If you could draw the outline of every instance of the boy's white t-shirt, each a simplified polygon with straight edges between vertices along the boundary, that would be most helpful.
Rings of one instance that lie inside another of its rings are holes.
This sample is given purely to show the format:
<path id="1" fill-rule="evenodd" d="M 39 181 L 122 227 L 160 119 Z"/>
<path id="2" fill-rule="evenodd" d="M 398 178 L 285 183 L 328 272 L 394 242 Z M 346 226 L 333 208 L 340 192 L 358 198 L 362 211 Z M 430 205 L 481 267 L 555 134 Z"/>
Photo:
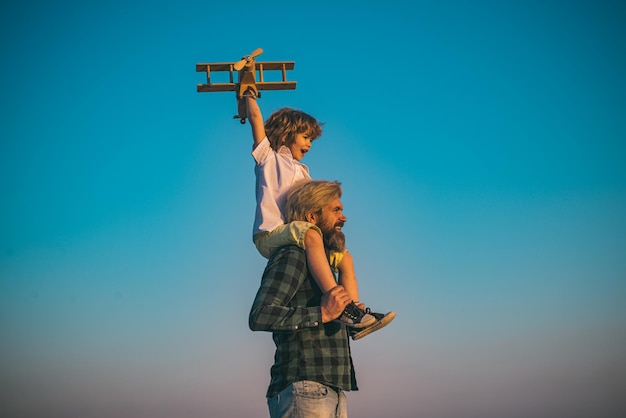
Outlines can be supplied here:
<path id="1" fill-rule="evenodd" d="M 251 151 L 256 163 L 255 169 L 256 179 L 256 196 L 257 204 L 253 231 L 253 235 L 262 232 L 270 231 L 284 223 L 283 213 L 287 191 L 298 181 L 311 178 L 307 166 L 294 159 L 290 149 L 282 145 L 278 152 L 274 151 L 271 147 L 268 138 L 266 137 Z"/>

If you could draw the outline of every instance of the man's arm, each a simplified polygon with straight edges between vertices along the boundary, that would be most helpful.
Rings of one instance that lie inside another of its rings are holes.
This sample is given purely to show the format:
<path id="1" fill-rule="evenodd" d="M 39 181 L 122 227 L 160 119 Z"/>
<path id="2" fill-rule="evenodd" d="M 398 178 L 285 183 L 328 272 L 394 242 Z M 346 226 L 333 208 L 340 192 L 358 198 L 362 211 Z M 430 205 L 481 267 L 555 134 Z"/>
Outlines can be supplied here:
<path id="1" fill-rule="evenodd" d="M 317 327 L 324 323 L 329 322 L 339 317 L 351 299 L 348 294 L 342 286 L 337 286 L 321 298 L 321 306 L 308 307 L 304 306 L 290 307 L 288 305 L 307 278 L 308 274 L 305 251 L 294 247 L 283 249 L 272 258 L 265 270 L 260 287 L 252 307 L 249 318 L 250 329 L 254 331 L 292 331 L 304 328 Z"/>
<path id="2" fill-rule="evenodd" d="M 253 95 L 247 95 L 245 99 L 246 100 L 248 120 L 251 126 L 253 139 L 253 148 L 256 148 L 260 142 L 264 139 L 266 135 L 263 118 L 262 114 L 256 99 Z"/>
<path id="3" fill-rule="evenodd" d="M 279 251 L 268 264 L 264 272 L 260 287 L 252 306 L 249 318 L 250 329 L 254 331 L 292 331 L 300 329 L 320 326 L 322 322 L 321 308 L 319 306 L 313 307 L 300 306 L 292 307 L 288 305 L 307 278 L 306 256 L 303 250 L 291 247 Z"/>

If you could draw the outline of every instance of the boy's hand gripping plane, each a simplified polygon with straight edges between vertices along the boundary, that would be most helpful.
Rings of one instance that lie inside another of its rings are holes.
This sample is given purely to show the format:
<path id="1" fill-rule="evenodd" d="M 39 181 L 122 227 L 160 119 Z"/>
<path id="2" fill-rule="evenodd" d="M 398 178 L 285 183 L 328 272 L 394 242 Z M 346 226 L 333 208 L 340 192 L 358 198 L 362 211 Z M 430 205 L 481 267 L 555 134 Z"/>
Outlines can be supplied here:
<path id="1" fill-rule="evenodd" d="M 260 47 L 249 55 L 242 57 L 241 61 L 222 63 L 200 63 L 196 64 L 196 72 L 207 72 L 207 84 L 197 84 L 197 92 L 235 91 L 238 107 L 238 114 L 233 117 L 240 120 L 241 124 L 245 124 L 247 113 L 245 96 L 252 95 L 256 97 L 260 97 L 260 90 L 292 90 L 296 88 L 296 81 L 286 81 L 286 71 L 294 68 L 294 62 L 255 62 L 255 57 L 259 56 L 263 51 Z M 229 72 L 230 82 L 226 83 L 211 83 L 211 72 L 222 71 Z M 269 70 L 282 70 L 282 81 L 272 82 L 266 82 L 264 79 L 264 71 Z M 234 82 L 234 72 L 238 72 L 237 83 Z M 256 81 L 257 71 L 259 76 L 259 82 Z"/>

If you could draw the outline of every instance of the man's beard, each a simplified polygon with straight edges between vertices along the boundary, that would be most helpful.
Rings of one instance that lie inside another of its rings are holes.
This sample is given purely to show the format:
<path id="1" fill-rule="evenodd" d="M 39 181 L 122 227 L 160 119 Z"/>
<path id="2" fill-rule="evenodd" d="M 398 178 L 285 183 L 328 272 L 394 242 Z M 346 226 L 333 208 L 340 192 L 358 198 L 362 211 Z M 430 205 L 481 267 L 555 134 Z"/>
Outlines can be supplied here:
<path id="1" fill-rule="evenodd" d="M 321 222 L 318 226 L 322 232 L 325 248 L 332 251 L 341 252 L 345 251 L 345 236 L 343 232 L 334 228 L 337 226 L 343 226 L 343 223 L 339 224 L 332 225 Z"/>

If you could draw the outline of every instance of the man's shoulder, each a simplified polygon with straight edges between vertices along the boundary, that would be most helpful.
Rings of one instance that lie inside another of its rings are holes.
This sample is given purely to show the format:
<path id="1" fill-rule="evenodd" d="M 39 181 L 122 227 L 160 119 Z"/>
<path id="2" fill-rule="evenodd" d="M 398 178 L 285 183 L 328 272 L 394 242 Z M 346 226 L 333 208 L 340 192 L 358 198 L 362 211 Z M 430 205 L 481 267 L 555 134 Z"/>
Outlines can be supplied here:
<path id="1" fill-rule="evenodd" d="M 300 258 L 304 257 L 306 263 L 306 255 L 305 250 L 296 245 L 286 245 L 282 247 L 275 251 L 275 252 L 270 259 L 271 260 L 278 258 L 282 259 L 287 258 Z"/>
<path id="2" fill-rule="evenodd" d="M 270 258 L 266 266 L 264 276 L 267 275 L 274 277 L 280 277 L 284 279 L 287 277 L 305 277 L 308 273 L 306 254 L 304 250 L 295 245 L 288 245 L 278 249 Z"/>
<path id="3" fill-rule="evenodd" d="M 270 258 L 268 262 L 268 267 L 279 265 L 288 265 L 298 269 L 307 269 L 307 262 L 305 250 L 295 245 L 285 245 L 287 246 L 280 247 Z"/>

